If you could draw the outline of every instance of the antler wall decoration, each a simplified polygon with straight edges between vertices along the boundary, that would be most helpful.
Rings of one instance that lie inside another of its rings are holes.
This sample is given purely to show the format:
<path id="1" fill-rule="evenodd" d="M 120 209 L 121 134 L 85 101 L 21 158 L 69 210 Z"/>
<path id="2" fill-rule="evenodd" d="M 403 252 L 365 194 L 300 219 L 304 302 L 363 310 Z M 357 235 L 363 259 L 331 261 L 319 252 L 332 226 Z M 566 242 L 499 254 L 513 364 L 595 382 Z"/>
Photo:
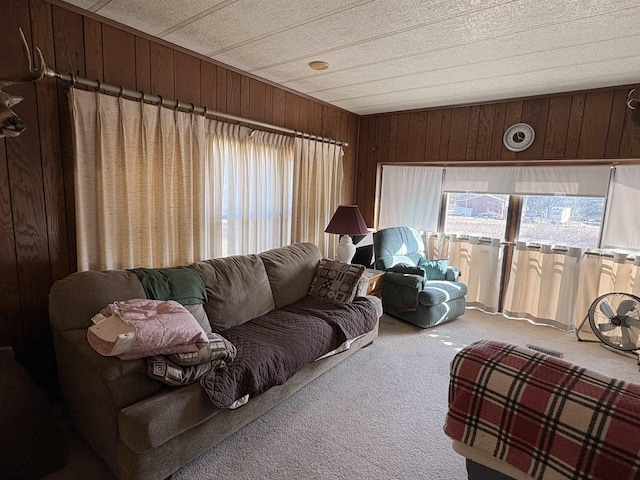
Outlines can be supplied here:
<path id="1" fill-rule="evenodd" d="M 26 128 L 24 122 L 10 109 L 24 98 L 3 91 L 4 87 L 16 84 L 39 81 L 44 77 L 47 70 L 46 65 L 41 50 L 36 46 L 36 65 L 34 66 L 31 53 L 22 29 L 19 29 L 23 46 L 23 51 L 28 67 L 28 71 L 12 76 L 4 78 L 0 78 L 0 138 L 7 137 L 16 137 L 22 133 Z"/>
<path id="2" fill-rule="evenodd" d="M 632 96 L 636 90 L 635 88 L 629 92 L 626 104 L 629 109 L 631 109 L 631 117 L 634 124 L 640 126 L 640 98 L 636 98 L 632 97 Z"/>

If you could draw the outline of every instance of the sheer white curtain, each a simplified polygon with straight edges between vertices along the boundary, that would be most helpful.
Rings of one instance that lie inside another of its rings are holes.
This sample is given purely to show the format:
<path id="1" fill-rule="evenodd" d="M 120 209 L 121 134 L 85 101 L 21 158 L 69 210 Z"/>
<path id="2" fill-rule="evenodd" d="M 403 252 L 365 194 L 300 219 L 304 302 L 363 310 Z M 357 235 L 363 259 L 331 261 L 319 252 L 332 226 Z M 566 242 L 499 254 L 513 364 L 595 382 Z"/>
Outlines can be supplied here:
<path id="1" fill-rule="evenodd" d="M 585 254 L 581 263 L 578 291 L 576 313 L 578 324 L 582 322 L 588 312 L 590 305 L 602 294 L 612 292 L 625 292 L 640 296 L 640 256 L 630 259 L 625 254 L 619 253 L 612 256 Z M 580 338 L 587 337 L 595 338 L 587 321 L 579 331 Z"/>
<path id="2" fill-rule="evenodd" d="M 513 255 L 508 285 L 505 297 L 503 313 L 508 316 L 526 318 L 538 323 L 546 324 L 568 331 L 575 330 L 575 311 L 577 299 L 580 268 L 581 252 L 580 248 L 571 248 L 567 251 L 554 250 L 550 245 L 541 245 L 539 249 L 529 247 L 523 242 L 517 242 Z"/>
<path id="3" fill-rule="evenodd" d="M 78 270 L 170 266 L 189 263 L 204 257 L 204 142 L 206 121 L 203 117 L 93 92 L 72 89 L 69 96 L 74 122 L 74 161 Z"/>
<path id="4" fill-rule="evenodd" d="M 207 258 L 259 252 L 291 243 L 294 157 L 293 139 L 282 135 L 253 130 L 241 126 L 212 121 L 206 174 Z"/>
<path id="5" fill-rule="evenodd" d="M 295 138 L 295 156 L 294 181 L 292 242 L 310 242 L 316 244 L 324 256 L 328 258 L 334 258 L 339 236 L 323 233 L 335 211 L 341 202 L 343 177 L 343 151 L 341 146 L 325 142 L 320 142 L 307 139 Z"/>
<path id="6" fill-rule="evenodd" d="M 379 219 L 377 227 L 382 228 L 397 226 L 409 226 L 421 231 L 433 231 L 437 229 L 442 187 L 442 167 L 422 167 L 383 165 L 382 170 Z"/>
<path id="7" fill-rule="evenodd" d="M 476 307 L 488 312 L 494 313 L 499 311 L 499 298 L 501 286 L 501 277 L 503 257 L 503 250 L 500 239 L 492 239 L 481 242 L 480 237 L 474 236 L 465 237 L 453 234 L 448 237 L 448 245 L 444 247 L 448 254 L 448 260 L 450 265 L 461 269 L 460 280 L 468 286 L 467 306 Z"/>

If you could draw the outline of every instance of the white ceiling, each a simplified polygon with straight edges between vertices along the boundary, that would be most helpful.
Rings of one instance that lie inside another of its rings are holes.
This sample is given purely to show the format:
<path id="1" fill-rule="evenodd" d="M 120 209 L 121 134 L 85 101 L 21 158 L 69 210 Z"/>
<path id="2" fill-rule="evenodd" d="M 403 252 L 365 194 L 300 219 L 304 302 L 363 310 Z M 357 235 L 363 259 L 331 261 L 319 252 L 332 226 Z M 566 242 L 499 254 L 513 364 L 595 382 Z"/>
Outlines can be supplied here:
<path id="1" fill-rule="evenodd" d="M 516 97 L 636 83 L 640 82 L 640 0 L 224 0 L 66 0 L 70 3 L 242 70 L 361 115 L 419 108 L 482 102 Z M 330 69 L 323 71 L 312 71 L 307 64 L 315 59 L 330 62 Z"/>

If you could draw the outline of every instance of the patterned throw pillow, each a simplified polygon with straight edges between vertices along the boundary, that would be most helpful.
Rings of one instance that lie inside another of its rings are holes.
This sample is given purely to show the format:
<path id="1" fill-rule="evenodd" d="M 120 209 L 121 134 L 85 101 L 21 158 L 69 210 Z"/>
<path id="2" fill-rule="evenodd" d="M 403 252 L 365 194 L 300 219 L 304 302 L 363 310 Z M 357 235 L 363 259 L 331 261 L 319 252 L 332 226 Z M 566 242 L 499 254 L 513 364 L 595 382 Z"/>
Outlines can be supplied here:
<path id="1" fill-rule="evenodd" d="M 448 267 L 448 259 L 429 260 L 422 258 L 418 261 L 418 266 L 425 270 L 426 278 L 429 280 L 446 280 L 446 274 Z"/>
<path id="2" fill-rule="evenodd" d="M 319 264 L 317 272 L 311 284 L 309 292 L 310 296 L 342 302 L 348 302 L 352 301 L 356 294 L 358 282 L 365 270 L 364 266 L 343 263 L 326 259 L 322 259 Z"/>

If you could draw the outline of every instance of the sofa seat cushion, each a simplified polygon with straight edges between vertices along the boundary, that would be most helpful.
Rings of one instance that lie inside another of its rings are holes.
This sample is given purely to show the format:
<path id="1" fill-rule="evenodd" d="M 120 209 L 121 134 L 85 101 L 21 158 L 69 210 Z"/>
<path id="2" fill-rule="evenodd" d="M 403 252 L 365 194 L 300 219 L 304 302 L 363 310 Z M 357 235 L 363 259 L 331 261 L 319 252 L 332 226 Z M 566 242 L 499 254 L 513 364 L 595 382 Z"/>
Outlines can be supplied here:
<path id="1" fill-rule="evenodd" d="M 312 297 L 306 297 L 300 301 L 223 332 L 224 336 L 237 347 L 237 357 L 225 368 L 209 372 L 199 380 L 215 406 L 225 409 L 247 394 L 253 397 L 262 393 L 272 387 L 283 383 L 301 368 L 340 346 L 343 342 L 368 332 L 374 328 L 378 319 L 376 305 L 367 298 L 359 297 L 351 303 L 338 303 Z"/>
<path id="2" fill-rule="evenodd" d="M 424 288 L 419 294 L 419 303 L 425 306 L 434 306 L 452 300 L 464 297 L 467 293 L 467 287 L 464 283 L 443 281 L 427 281 Z"/>

